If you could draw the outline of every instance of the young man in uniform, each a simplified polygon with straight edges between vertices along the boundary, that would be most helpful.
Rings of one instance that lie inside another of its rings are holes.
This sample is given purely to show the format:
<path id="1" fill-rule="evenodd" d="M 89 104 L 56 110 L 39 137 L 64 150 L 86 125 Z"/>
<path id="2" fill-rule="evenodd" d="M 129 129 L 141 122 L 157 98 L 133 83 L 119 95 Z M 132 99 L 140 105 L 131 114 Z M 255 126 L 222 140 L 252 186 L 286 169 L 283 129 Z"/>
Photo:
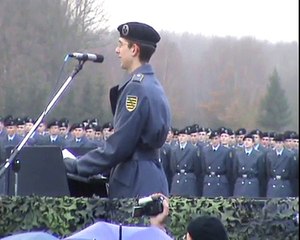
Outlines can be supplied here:
<path id="1" fill-rule="evenodd" d="M 169 104 L 164 91 L 151 66 L 148 62 L 155 51 L 156 45 L 159 41 L 160 37 L 156 30 L 147 24 L 136 22 L 128 22 L 121 25 L 117 28 L 120 34 L 118 45 L 115 50 L 121 62 L 121 67 L 127 71 L 128 75 L 125 80 L 110 90 L 110 96 L 112 111 L 114 115 L 114 133 L 107 140 L 104 148 L 100 148 L 91 151 L 79 158 L 74 160 L 68 158 L 64 158 L 67 171 L 78 174 L 82 176 L 89 176 L 101 173 L 111 169 L 108 194 L 110 198 L 130 198 L 140 196 L 146 196 L 158 192 L 168 195 L 168 183 L 161 164 L 159 160 L 159 150 L 164 143 L 171 125 Z"/>

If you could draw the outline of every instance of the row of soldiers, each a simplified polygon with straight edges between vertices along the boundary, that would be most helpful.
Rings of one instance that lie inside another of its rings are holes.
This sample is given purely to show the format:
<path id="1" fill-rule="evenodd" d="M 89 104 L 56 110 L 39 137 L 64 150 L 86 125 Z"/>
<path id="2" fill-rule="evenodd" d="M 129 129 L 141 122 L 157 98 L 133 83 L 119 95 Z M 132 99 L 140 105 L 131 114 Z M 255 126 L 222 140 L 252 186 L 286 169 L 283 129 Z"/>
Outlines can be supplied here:
<path id="1" fill-rule="evenodd" d="M 171 195 L 189 196 L 224 197 L 234 196 L 255 197 L 287 197 L 298 196 L 297 187 L 299 179 L 298 162 L 298 146 L 299 142 L 298 133 L 291 131 L 287 131 L 283 134 L 274 133 L 264 133 L 257 129 L 248 132 L 243 128 L 233 131 L 228 128 L 222 127 L 216 130 L 201 127 L 196 124 L 180 130 L 171 128 L 165 143 L 161 149 L 161 161 L 168 180 Z M 86 120 L 70 125 L 68 120 L 64 118 L 59 120 L 53 119 L 47 123 L 42 122 L 28 140 L 27 145 L 56 145 L 62 148 L 81 148 L 90 149 L 103 146 L 106 140 L 114 131 L 112 124 L 108 122 L 101 127 L 96 119 Z M 5 149 L 18 144 L 34 125 L 34 120 L 30 118 L 10 118 L 0 119 L 0 162 L 5 159 Z"/>
<path id="2" fill-rule="evenodd" d="M 104 146 L 105 141 L 113 132 L 113 128 L 111 123 L 107 123 L 101 126 L 95 121 L 86 121 L 70 124 L 67 119 L 64 118 L 59 120 L 53 119 L 47 122 L 41 122 L 37 128 L 30 137 L 26 143 L 26 146 L 34 146 L 49 145 L 58 146 L 63 149 L 68 148 L 82 148 L 91 149 Z M 34 125 L 35 120 L 31 118 L 17 118 L 9 117 L 4 119 L 0 118 L 0 164 L 5 159 L 6 149 L 10 149 L 18 145 L 24 138 Z"/>
<path id="3" fill-rule="evenodd" d="M 239 197 L 293 197 L 298 196 L 299 168 L 298 137 L 296 133 L 292 131 L 288 131 L 283 134 L 277 133 L 273 135 L 265 134 L 257 128 L 248 132 L 243 128 L 239 129 L 233 133 L 230 129 L 223 127 L 216 130 L 212 130 L 201 128 L 197 124 L 180 130 L 170 130 L 167 140 L 161 150 L 161 158 L 169 183 L 171 195 L 190 196 L 221 197 L 228 197 L 232 196 Z"/>

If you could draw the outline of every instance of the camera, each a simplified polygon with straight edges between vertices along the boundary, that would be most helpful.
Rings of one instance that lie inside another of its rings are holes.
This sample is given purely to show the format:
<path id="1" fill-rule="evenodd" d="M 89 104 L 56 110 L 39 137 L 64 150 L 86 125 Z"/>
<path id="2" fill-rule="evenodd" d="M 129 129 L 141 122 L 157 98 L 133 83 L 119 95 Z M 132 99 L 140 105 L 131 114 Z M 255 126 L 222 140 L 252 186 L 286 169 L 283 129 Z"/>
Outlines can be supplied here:
<path id="1" fill-rule="evenodd" d="M 133 212 L 132 217 L 151 216 L 155 216 L 162 212 L 163 212 L 163 197 L 159 196 L 157 197 L 148 197 L 142 198 L 137 201 L 138 202 L 138 206 L 134 206 L 133 208 Z"/>

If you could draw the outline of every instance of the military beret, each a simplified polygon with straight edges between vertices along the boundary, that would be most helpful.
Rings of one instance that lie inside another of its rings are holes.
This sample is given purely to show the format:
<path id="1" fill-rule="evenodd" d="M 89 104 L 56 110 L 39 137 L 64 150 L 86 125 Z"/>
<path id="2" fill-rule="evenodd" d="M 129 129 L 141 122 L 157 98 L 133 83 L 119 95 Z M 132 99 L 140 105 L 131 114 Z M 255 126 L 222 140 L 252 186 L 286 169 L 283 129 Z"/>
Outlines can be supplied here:
<path id="1" fill-rule="evenodd" d="M 32 118 L 27 116 L 27 117 L 24 118 L 26 124 L 27 123 L 35 123 L 35 120 Z"/>
<path id="2" fill-rule="evenodd" d="M 53 126 L 59 126 L 59 121 L 55 119 L 54 119 L 50 121 L 49 121 L 47 125 L 48 129 L 49 128 Z"/>
<path id="3" fill-rule="evenodd" d="M 64 122 L 68 124 L 69 124 L 69 120 L 66 118 L 62 118 L 58 121 L 60 122 Z"/>
<path id="4" fill-rule="evenodd" d="M 25 121 L 24 118 L 19 117 L 15 119 L 16 123 L 16 125 L 25 125 Z"/>
<path id="5" fill-rule="evenodd" d="M 231 135 L 229 136 L 234 135 L 234 131 L 230 128 L 227 128 L 228 134 Z"/>
<path id="6" fill-rule="evenodd" d="M 80 128 L 84 129 L 84 127 L 85 127 L 83 123 L 74 123 L 73 125 L 73 129 Z"/>
<path id="7" fill-rule="evenodd" d="M 250 133 L 252 134 L 259 135 L 260 139 L 262 136 L 262 131 L 258 129 L 254 129 L 256 130 L 252 130 Z"/>
<path id="8" fill-rule="evenodd" d="M 236 130 L 235 135 L 245 135 L 246 133 L 246 129 L 244 128 L 240 128 Z"/>
<path id="9" fill-rule="evenodd" d="M 87 130 L 91 129 L 95 130 L 95 125 L 94 125 L 91 123 L 85 126 L 85 130 Z"/>
<path id="10" fill-rule="evenodd" d="M 282 142 L 285 140 L 284 134 L 278 133 L 280 134 L 278 134 L 274 137 L 274 141 L 279 142 L 283 141 Z"/>
<path id="11" fill-rule="evenodd" d="M 184 128 L 178 131 L 180 132 L 177 134 L 190 134 L 190 130 L 191 132 L 190 127 L 186 127 Z"/>
<path id="12" fill-rule="evenodd" d="M 277 134 L 276 132 L 270 132 L 269 135 L 270 138 L 274 138 Z"/>
<path id="13" fill-rule="evenodd" d="M 285 139 L 294 139 L 294 137 L 296 134 L 296 132 L 292 131 L 286 131 L 284 134 Z"/>
<path id="14" fill-rule="evenodd" d="M 219 133 L 220 135 L 223 134 L 228 134 L 229 135 L 228 129 L 224 127 L 223 127 L 219 129 Z"/>
<path id="15" fill-rule="evenodd" d="M 96 132 L 98 132 L 102 131 L 102 126 L 100 125 L 96 125 L 94 128 Z"/>
<path id="16" fill-rule="evenodd" d="M 190 127 L 190 134 L 194 133 L 198 133 L 199 129 L 198 126 L 194 125 Z"/>
<path id="17" fill-rule="evenodd" d="M 17 121 L 14 119 L 8 119 L 4 121 L 4 126 L 7 126 L 5 127 L 10 126 L 17 126 L 17 122 L 16 124 Z"/>
<path id="18" fill-rule="evenodd" d="M 296 133 L 294 134 L 292 139 L 299 139 L 299 135 L 300 134 Z"/>
<path id="19" fill-rule="evenodd" d="M 108 123 L 103 124 L 102 128 L 105 129 L 105 128 L 112 129 L 113 128 L 113 124 L 110 122 L 106 122 Z"/>
<path id="20" fill-rule="evenodd" d="M 66 127 L 67 129 L 68 125 L 68 122 L 67 122 L 60 120 L 58 124 L 59 127 Z"/>
<path id="21" fill-rule="evenodd" d="M 252 141 L 255 141 L 253 134 L 249 133 L 247 134 L 243 137 L 243 141 L 244 140 L 248 138 L 252 139 Z"/>
<path id="22" fill-rule="evenodd" d="M 212 130 L 209 136 L 210 140 L 211 139 L 215 137 L 219 136 L 219 131 L 217 130 Z"/>
<path id="23" fill-rule="evenodd" d="M 90 123 L 90 119 L 86 119 L 82 121 L 82 123 L 84 126 L 84 127 L 88 125 Z"/>
<path id="24" fill-rule="evenodd" d="M 269 137 L 269 133 L 267 132 L 263 132 L 262 134 L 262 138 L 267 137 Z"/>
<path id="25" fill-rule="evenodd" d="M 179 134 L 179 130 L 177 128 L 173 128 L 173 131 L 174 135 L 178 135 Z"/>
<path id="26" fill-rule="evenodd" d="M 156 47 L 156 42 L 157 44 L 160 40 L 160 36 L 156 30 L 152 27 L 144 23 L 136 22 L 128 22 L 118 26 L 117 30 L 119 31 L 120 35 L 120 37 L 134 41 Z"/>
<path id="27" fill-rule="evenodd" d="M 228 236 L 224 226 L 221 221 L 217 218 L 212 216 L 201 216 L 194 219 L 188 224 L 187 231 L 193 240 L 194 239 L 201 239 L 220 240 L 228 240 Z"/>
<path id="28" fill-rule="evenodd" d="M 92 124 L 94 126 L 98 125 L 98 120 L 99 119 L 95 118 L 90 120 L 90 124 Z"/>
<path id="29" fill-rule="evenodd" d="M 198 130 L 198 132 L 206 132 L 207 134 L 207 129 L 203 127 L 200 127 Z"/>

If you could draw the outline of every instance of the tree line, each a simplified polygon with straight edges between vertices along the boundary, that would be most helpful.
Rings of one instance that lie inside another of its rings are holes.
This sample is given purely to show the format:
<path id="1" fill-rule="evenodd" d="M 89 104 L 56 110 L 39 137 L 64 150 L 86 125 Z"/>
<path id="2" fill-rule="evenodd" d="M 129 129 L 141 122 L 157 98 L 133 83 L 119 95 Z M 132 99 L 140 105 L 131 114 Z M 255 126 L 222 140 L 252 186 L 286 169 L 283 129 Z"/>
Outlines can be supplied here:
<path id="1" fill-rule="evenodd" d="M 26 2 L 17 0 L 0 0 L 0 50 L 1 54 L 0 65 L 0 115 L 27 116 L 38 117 L 49 100 L 77 64 L 76 60 L 71 59 L 64 62 L 66 54 L 77 51 L 101 53 L 105 58 L 102 64 L 86 63 L 69 87 L 46 118 L 64 117 L 77 121 L 87 118 L 98 118 L 101 123 L 112 120 L 112 115 L 110 110 L 108 90 L 122 79 L 124 73 L 120 68 L 119 60 L 114 52 L 118 38 L 118 31 L 108 30 L 107 19 L 103 2 L 94 0 L 27 0 Z M 231 37 L 208 37 L 187 33 L 178 34 L 164 31 L 160 32 L 162 39 L 151 62 L 168 95 L 172 112 L 174 127 L 182 127 L 196 123 L 202 126 L 214 128 L 225 126 L 236 129 L 242 127 L 249 129 L 258 128 L 267 131 L 298 130 L 299 114 L 298 98 L 299 94 L 298 42 L 274 44 L 266 41 L 260 41 L 252 37 L 237 38 Z"/>

